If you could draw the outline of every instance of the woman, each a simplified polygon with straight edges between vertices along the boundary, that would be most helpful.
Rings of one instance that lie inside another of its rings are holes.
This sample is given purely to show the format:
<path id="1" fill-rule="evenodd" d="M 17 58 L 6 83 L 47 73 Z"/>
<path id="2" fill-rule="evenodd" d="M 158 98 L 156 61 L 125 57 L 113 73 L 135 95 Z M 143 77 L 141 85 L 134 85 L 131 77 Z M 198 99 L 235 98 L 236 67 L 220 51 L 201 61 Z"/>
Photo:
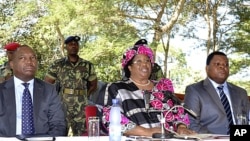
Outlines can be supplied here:
<path id="1" fill-rule="evenodd" d="M 172 107 L 175 105 L 174 100 L 169 99 L 169 92 L 172 96 L 173 91 L 173 87 L 172 82 L 168 79 L 162 79 L 159 81 L 149 80 L 154 62 L 154 58 L 153 53 L 151 49 L 145 45 L 139 45 L 129 49 L 126 52 L 123 56 L 122 62 L 122 66 L 124 70 L 125 76 L 130 79 L 124 81 L 120 81 L 113 83 L 106 89 L 107 91 L 106 96 L 104 96 L 104 103 L 101 103 L 106 106 L 103 109 L 103 121 L 108 129 L 109 117 L 109 108 L 112 104 L 112 99 L 118 98 L 122 113 L 123 135 L 147 136 L 151 138 L 154 133 L 161 133 L 161 123 L 160 125 L 161 114 L 163 113 L 165 120 L 165 129 L 182 134 L 193 134 L 194 132 L 188 129 L 189 120 L 187 114 L 184 113 L 184 109 L 177 107 L 178 108 Z M 144 97 L 145 92 L 150 94 L 150 99 L 149 108 L 145 108 Z"/>

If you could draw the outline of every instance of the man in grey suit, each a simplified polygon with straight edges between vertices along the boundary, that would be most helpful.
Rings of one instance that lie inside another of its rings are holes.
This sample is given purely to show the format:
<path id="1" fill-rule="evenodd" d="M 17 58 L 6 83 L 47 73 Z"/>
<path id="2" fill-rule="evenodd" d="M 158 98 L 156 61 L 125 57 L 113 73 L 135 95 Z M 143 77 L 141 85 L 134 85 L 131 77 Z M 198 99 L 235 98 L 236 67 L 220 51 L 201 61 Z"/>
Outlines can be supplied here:
<path id="1" fill-rule="evenodd" d="M 0 136 L 5 137 L 14 137 L 17 135 L 24 135 L 23 118 L 22 114 L 25 109 L 22 108 L 22 99 L 24 88 L 23 83 L 29 83 L 28 88 L 28 92 L 31 97 L 31 107 L 33 106 L 31 114 L 32 114 L 31 118 L 33 122 L 32 126 L 33 132 L 27 135 L 37 135 L 62 136 L 66 135 L 66 131 L 65 116 L 62 107 L 61 101 L 54 85 L 45 82 L 37 78 L 34 77 L 38 67 L 38 64 L 35 52 L 28 45 L 23 45 L 18 48 L 14 53 L 13 59 L 10 63 L 14 76 L 8 80 L 0 84 Z"/>
<path id="2" fill-rule="evenodd" d="M 206 62 L 206 68 L 207 78 L 197 83 L 187 86 L 185 92 L 184 102 L 187 107 L 192 110 L 197 114 L 197 118 L 190 116 L 190 129 L 191 129 L 199 133 L 225 134 L 229 134 L 230 129 L 229 125 L 230 121 L 227 117 L 226 111 L 230 111 L 229 117 L 231 114 L 231 124 L 236 124 L 236 115 L 243 112 L 245 113 L 249 111 L 249 103 L 248 96 L 246 90 L 226 81 L 229 75 L 229 62 L 227 57 L 224 53 L 216 51 L 208 55 Z M 223 91 L 227 98 L 229 102 L 230 107 L 226 110 L 225 110 L 220 98 L 220 90 L 216 87 L 221 86 L 223 87 Z"/>

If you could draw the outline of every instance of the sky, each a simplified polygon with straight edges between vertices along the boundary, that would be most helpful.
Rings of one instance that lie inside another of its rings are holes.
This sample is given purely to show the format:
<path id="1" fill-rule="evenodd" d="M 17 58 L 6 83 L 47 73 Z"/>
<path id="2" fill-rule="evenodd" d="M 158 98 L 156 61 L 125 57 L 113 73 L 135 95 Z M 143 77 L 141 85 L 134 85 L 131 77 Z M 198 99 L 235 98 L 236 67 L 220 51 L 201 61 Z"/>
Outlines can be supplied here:
<path id="1" fill-rule="evenodd" d="M 206 76 L 205 68 L 206 64 L 206 59 L 207 57 L 206 50 L 200 48 L 192 49 L 192 45 L 195 44 L 195 41 L 192 41 L 190 38 L 189 41 L 183 41 L 178 38 L 176 38 L 171 40 L 172 43 L 171 46 L 178 47 L 182 47 L 184 48 L 180 48 L 189 55 L 186 56 L 187 64 L 187 65 L 193 69 L 195 71 L 199 71 L 204 76 Z M 250 80 L 250 73 L 249 69 L 244 69 L 243 71 L 235 75 L 230 75 L 229 78 L 233 80 L 238 79 L 240 79 L 244 81 Z M 230 56 L 227 57 L 230 59 Z M 184 45 L 186 47 L 183 47 Z"/>
<path id="2" fill-rule="evenodd" d="M 206 51 L 202 50 L 203 49 L 197 48 L 193 49 L 192 47 L 195 43 L 195 41 L 190 39 L 189 39 L 185 41 L 179 40 L 179 38 L 174 38 L 176 39 L 172 39 L 172 40 L 171 46 L 178 47 L 180 47 L 184 53 L 185 51 L 186 55 L 187 53 L 186 58 L 188 64 L 186 64 L 192 68 L 192 69 L 196 70 L 200 70 L 204 71 L 205 64 L 206 58 Z"/>

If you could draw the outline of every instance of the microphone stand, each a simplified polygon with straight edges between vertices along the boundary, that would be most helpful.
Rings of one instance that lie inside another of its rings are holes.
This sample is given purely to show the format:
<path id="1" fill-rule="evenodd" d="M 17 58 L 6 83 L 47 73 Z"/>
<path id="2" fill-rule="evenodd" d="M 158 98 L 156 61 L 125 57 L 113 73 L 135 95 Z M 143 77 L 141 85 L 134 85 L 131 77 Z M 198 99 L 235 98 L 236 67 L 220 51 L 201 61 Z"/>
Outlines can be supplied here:
<path id="1" fill-rule="evenodd" d="M 167 96 L 178 104 L 180 105 L 175 105 L 168 110 L 160 110 L 161 114 L 160 120 L 161 128 L 161 133 L 153 133 L 152 137 L 155 138 L 165 139 L 172 138 L 175 136 L 173 135 L 178 135 L 178 133 L 177 133 L 171 129 L 165 129 L 170 133 L 166 133 L 165 130 L 164 126 L 165 124 L 165 118 L 166 118 L 165 116 L 169 114 L 168 113 L 176 109 L 177 108 L 182 108 L 189 114 L 196 118 L 197 117 L 196 113 L 195 113 L 191 110 L 185 107 L 181 100 L 174 96 L 171 92 L 167 91 L 163 93 L 166 95 L 167 95 Z M 147 111 L 148 113 L 149 111 L 149 101 L 146 102 L 146 100 L 149 100 L 149 97 L 146 97 L 148 93 L 146 90 L 144 94 L 144 99 Z M 163 112 L 163 111 L 167 111 L 164 117 Z M 154 111 L 158 111 L 159 113 L 159 110 L 151 110 Z"/>
<path id="2" fill-rule="evenodd" d="M 174 134 L 172 133 L 166 133 L 165 130 L 164 126 L 165 122 L 165 119 L 163 115 L 163 111 L 161 111 L 161 117 L 160 121 L 161 127 L 161 133 L 153 133 L 152 137 L 154 138 L 158 138 L 163 139 L 173 138 Z"/>
<path id="3" fill-rule="evenodd" d="M 196 116 L 196 114 L 191 110 L 189 110 L 182 105 L 176 105 L 172 107 L 168 110 L 165 111 L 167 111 L 164 117 L 163 114 L 163 110 L 161 110 L 161 117 L 160 121 L 161 125 L 161 133 L 153 133 L 152 137 L 155 138 L 165 139 L 172 138 L 175 136 L 173 135 L 178 135 L 178 133 L 176 133 L 176 132 L 172 130 L 166 129 L 169 133 L 166 133 L 165 130 L 164 126 L 165 122 L 165 116 L 169 114 L 168 113 L 175 109 L 176 108 L 181 107 L 179 108 L 184 108 L 186 110 L 191 114 L 195 114 L 194 116 Z M 155 111 L 154 109 L 153 111 Z"/>

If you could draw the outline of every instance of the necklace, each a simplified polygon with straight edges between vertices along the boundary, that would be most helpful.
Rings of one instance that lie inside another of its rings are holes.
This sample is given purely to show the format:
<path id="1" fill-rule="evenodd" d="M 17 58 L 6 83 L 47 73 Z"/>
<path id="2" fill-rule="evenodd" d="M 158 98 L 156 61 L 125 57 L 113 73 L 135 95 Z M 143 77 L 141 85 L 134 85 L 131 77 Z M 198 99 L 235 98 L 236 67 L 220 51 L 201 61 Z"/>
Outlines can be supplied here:
<path id="1" fill-rule="evenodd" d="M 151 83 L 150 82 L 148 79 L 148 83 L 144 84 L 141 84 L 134 81 L 133 79 L 129 78 L 130 80 L 131 81 L 137 85 L 142 86 L 147 86 Z"/>

